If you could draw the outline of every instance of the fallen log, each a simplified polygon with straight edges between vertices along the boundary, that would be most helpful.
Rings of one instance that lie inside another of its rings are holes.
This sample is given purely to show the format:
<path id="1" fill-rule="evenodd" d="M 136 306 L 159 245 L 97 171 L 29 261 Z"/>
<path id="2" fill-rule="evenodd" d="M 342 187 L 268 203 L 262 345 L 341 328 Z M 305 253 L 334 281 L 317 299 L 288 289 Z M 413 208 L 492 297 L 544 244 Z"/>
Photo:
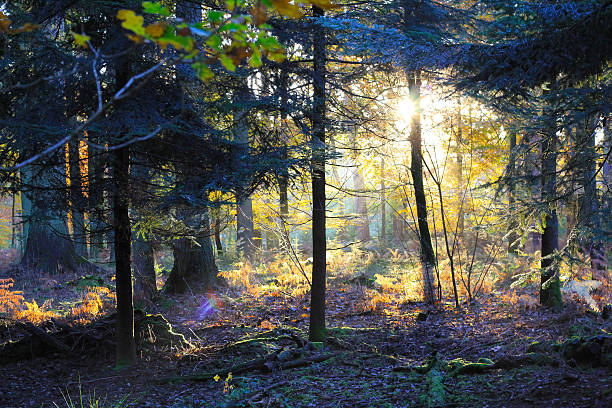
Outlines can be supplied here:
<path id="1" fill-rule="evenodd" d="M 234 365 L 229 368 L 201 374 L 166 377 L 159 380 L 162 383 L 169 383 L 189 381 L 203 381 L 216 378 L 216 377 L 225 378 L 230 372 L 233 376 L 255 371 L 267 373 L 268 372 L 279 371 L 297 368 L 329 360 L 337 355 L 334 353 L 328 353 L 320 354 L 309 357 L 303 357 L 287 361 L 282 361 L 278 359 L 278 353 L 272 353 L 264 357 L 251 360 Z"/>

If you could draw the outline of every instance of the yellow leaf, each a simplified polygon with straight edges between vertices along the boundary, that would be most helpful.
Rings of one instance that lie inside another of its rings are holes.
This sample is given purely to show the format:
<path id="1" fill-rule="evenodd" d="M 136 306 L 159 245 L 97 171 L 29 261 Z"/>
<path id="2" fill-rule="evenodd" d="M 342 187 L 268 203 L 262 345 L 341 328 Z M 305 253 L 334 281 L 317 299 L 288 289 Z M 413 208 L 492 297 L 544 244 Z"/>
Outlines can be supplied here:
<path id="1" fill-rule="evenodd" d="M 73 37 L 77 46 L 85 48 L 88 48 L 88 44 L 86 43 L 90 40 L 90 36 L 83 34 L 79 34 L 75 32 L 70 32 Z"/>
<path id="2" fill-rule="evenodd" d="M 273 7 L 276 11 L 282 15 L 293 18 L 299 18 L 303 16 L 302 10 L 296 5 L 289 2 L 289 0 L 271 0 Z"/>
<path id="3" fill-rule="evenodd" d="M 123 20 L 122 27 L 132 31 L 136 34 L 141 35 L 145 35 L 145 30 L 143 26 L 144 21 L 143 17 L 135 14 L 132 10 L 127 10 L 123 9 L 118 11 L 117 16 L 118 20 Z"/>
<path id="4" fill-rule="evenodd" d="M 161 37 L 164 33 L 166 28 L 166 24 L 162 22 L 157 22 L 146 27 L 145 31 L 148 34 L 152 37 L 155 38 Z"/>
<path id="5" fill-rule="evenodd" d="M 143 38 L 141 36 L 130 34 L 126 34 L 127 38 L 134 42 L 138 44 L 143 42 Z"/>

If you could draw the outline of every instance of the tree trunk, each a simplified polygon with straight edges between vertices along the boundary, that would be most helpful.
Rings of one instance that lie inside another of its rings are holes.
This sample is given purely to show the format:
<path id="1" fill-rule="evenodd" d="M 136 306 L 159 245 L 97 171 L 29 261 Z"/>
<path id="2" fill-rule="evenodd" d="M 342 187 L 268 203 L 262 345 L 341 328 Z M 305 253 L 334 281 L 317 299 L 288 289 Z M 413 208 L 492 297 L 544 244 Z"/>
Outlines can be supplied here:
<path id="1" fill-rule="evenodd" d="M 281 117 L 281 122 L 282 126 L 281 130 L 283 137 L 284 149 L 283 160 L 288 160 L 287 148 L 288 138 L 286 134 L 287 118 L 288 88 L 288 76 L 286 68 L 281 67 L 279 91 L 280 93 Z M 281 221 L 281 225 L 284 229 L 289 216 L 288 193 L 288 185 L 289 177 L 287 169 L 284 167 L 279 177 L 279 206 Z"/>
<path id="2" fill-rule="evenodd" d="M 411 173 L 413 181 L 417 211 L 417 220 L 421 253 L 424 294 L 424 301 L 431 304 L 435 302 L 434 283 L 434 276 L 433 271 L 435 264 L 435 258 L 428 223 L 426 199 L 423 181 L 423 168 L 422 141 L 420 117 L 421 113 L 420 104 L 420 89 L 421 83 L 420 72 L 417 72 L 408 76 L 410 98 L 414 106 L 414 112 L 411 119 L 410 133 L 411 155 Z"/>
<path id="3" fill-rule="evenodd" d="M 350 135 L 350 143 L 353 150 L 352 156 L 354 169 L 353 176 L 354 202 L 355 213 L 358 215 L 357 230 L 357 240 L 363 243 L 370 240 L 370 235 L 369 220 L 367 206 L 367 198 L 361 195 L 365 192 L 365 183 L 363 175 L 360 171 L 358 163 L 356 133 L 356 128 L 354 128 Z"/>
<path id="4" fill-rule="evenodd" d="M 104 247 L 105 236 L 104 231 L 107 225 L 105 221 L 105 190 L 106 188 L 104 180 L 106 154 L 90 148 L 88 151 L 88 197 L 89 203 L 88 207 L 89 211 L 89 225 L 90 257 L 94 259 L 98 258 Z M 90 131 L 88 135 L 93 134 Z"/>
<path id="5" fill-rule="evenodd" d="M 136 361 L 136 352 L 134 334 L 133 294 L 132 281 L 131 258 L 131 227 L 129 211 L 130 177 L 129 171 L 130 157 L 130 146 L 111 151 L 112 163 L 112 177 L 113 185 L 112 198 L 114 253 L 116 286 L 117 324 L 117 343 L 116 364 L 117 368 L 132 366 Z M 129 56 L 123 56 L 118 59 L 115 69 L 116 81 L 116 89 L 121 89 L 129 81 L 131 69 L 131 62 Z M 121 109 L 121 104 L 118 104 L 117 109 Z"/>
<path id="6" fill-rule="evenodd" d="M 81 169 L 81 162 L 79 150 L 79 140 L 74 140 L 69 143 L 69 169 L 70 191 L 71 212 L 73 232 L 73 241 L 77 255 L 87 258 L 88 254 L 87 245 L 87 238 L 84 213 L 82 209 L 86 205 L 83 193 Z"/>
<path id="7" fill-rule="evenodd" d="M 134 337 L 134 327 L 131 260 L 131 228 L 129 214 L 129 146 L 116 150 L 113 154 L 114 159 L 113 174 L 115 189 L 113 198 L 115 263 L 116 271 L 117 315 L 117 367 L 132 366 L 136 361 L 136 353 Z"/>
<path id="8" fill-rule="evenodd" d="M 214 236 L 216 249 L 219 256 L 223 254 L 223 248 L 221 239 L 220 234 L 220 214 L 219 216 L 220 209 L 216 209 L 215 211 L 214 209 Z"/>
<path id="9" fill-rule="evenodd" d="M 562 301 L 557 261 L 553 258 L 558 246 L 558 221 L 556 207 L 556 191 L 557 137 L 554 128 L 549 134 L 542 138 L 542 174 L 541 178 L 542 182 L 542 198 L 547 205 L 544 230 L 541 236 L 541 276 L 540 299 L 541 304 L 558 310 L 562 305 Z"/>
<path id="10" fill-rule="evenodd" d="M 508 191 L 508 208 L 509 220 L 507 228 L 508 230 L 508 244 L 507 253 L 514 256 L 518 255 L 518 242 L 519 238 L 516 232 L 515 195 L 514 188 L 516 177 L 516 149 L 517 137 L 516 132 L 512 131 L 508 133 L 509 143 L 509 152 L 508 175 L 509 184 Z"/>
<path id="11" fill-rule="evenodd" d="M 386 188 L 385 183 L 385 174 L 384 159 L 381 159 L 381 168 L 380 166 L 381 174 L 381 191 L 380 195 L 381 207 L 381 223 L 380 236 L 380 240 L 383 245 L 386 243 L 386 201 L 385 192 Z"/>
<path id="12" fill-rule="evenodd" d="M 154 252 L 152 242 L 134 233 L 133 240 L 133 255 L 132 253 L 134 276 L 134 295 L 135 299 L 143 299 L 145 302 L 153 300 L 157 294 Z"/>
<path id="13" fill-rule="evenodd" d="M 135 300 L 147 303 L 154 299 L 157 293 L 154 252 L 150 236 L 144 236 L 141 232 L 137 231 L 132 233 L 132 255 L 134 279 L 134 296 Z M 132 216 L 139 222 L 142 214 L 137 209 L 143 204 L 135 198 L 141 195 L 145 196 L 146 187 L 151 181 L 151 171 L 147 159 L 144 155 L 140 154 L 134 157 L 134 164 L 132 164 L 130 173 L 131 179 L 131 189 L 134 193 L 134 199 L 132 203 L 135 208 L 132 212 Z"/>
<path id="14" fill-rule="evenodd" d="M 78 272 L 85 264 L 85 260 L 77 255 L 73 243 L 70 238 L 68 227 L 66 221 L 66 214 L 50 211 L 46 201 L 47 197 L 38 195 L 34 191 L 22 193 L 22 215 L 25 221 L 24 228 L 25 242 L 24 251 L 19 266 L 23 268 L 35 270 L 43 274 L 53 275 L 67 271 Z M 36 188 L 48 189 L 52 185 L 48 173 L 53 170 L 45 170 L 35 176 L 32 168 L 25 168 L 22 172 L 22 179 L 26 185 L 30 185 Z"/>
<path id="15" fill-rule="evenodd" d="M 182 293 L 188 291 L 201 291 L 211 287 L 216 284 L 218 271 L 215 261 L 210 235 L 210 229 L 208 213 L 208 209 L 203 209 L 184 207 L 177 210 L 177 215 L 184 220 L 186 227 L 194 231 L 193 236 L 188 238 L 180 238 L 173 244 L 174 265 L 163 289 L 168 293 Z"/>
<path id="16" fill-rule="evenodd" d="M 237 203 L 237 246 L 238 252 L 248 259 L 252 258 L 255 252 L 253 210 L 251 197 L 247 197 Z M 235 121 L 234 125 L 235 133 L 235 141 L 240 144 L 246 156 L 250 149 L 249 140 L 249 132 L 247 116 L 248 112 L 246 109 L 237 109 L 235 113 Z M 244 83 L 237 92 L 234 99 L 234 103 L 245 103 L 249 96 L 247 85 Z"/>
<path id="17" fill-rule="evenodd" d="M 323 341 L 326 336 L 325 310 L 326 286 L 326 217 L 325 210 L 326 206 L 325 183 L 325 130 L 326 102 L 325 84 L 326 78 L 326 42 L 325 33 L 322 27 L 315 25 L 313 29 L 313 91 L 312 132 L 312 200 L 313 204 L 312 223 L 313 255 L 311 297 L 310 307 L 309 340 L 314 341 Z M 313 17 L 318 18 L 324 16 L 324 11 L 313 5 Z"/>
<path id="18" fill-rule="evenodd" d="M 597 271 L 604 268 L 605 264 L 605 255 L 602 251 L 603 244 L 596 238 L 600 236 L 601 224 L 599 215 L 599 205 L 596 186 L 596 177 L 597 155 L 595 144 L 595 127 L 592 128 L 587 125 L 588 121 L 585 120 L 584 126 L 580 126 L 577 137 L 578 141 L 577 149 L 580 153 L 580 159 L 581 175 L 580 182 L 583 189 L 583 195 L 580 204 L 579 216 L 580 224 L 588 230 L 590 239 L 584 244 L 586 250 L 590 257 L 592 270 Z"/>
<path id="19" fill-rule="evenodd" d="M 464 190 L 463 173 L 463 122 L 461 112 L 461 100 L 459 99 L 457 132 L 455 133 L 456 153 L 455 171 L 456 179 L 456 184 L 458 212 L 458 218 L 456 234 L 461 238 L 465 227 L 463 201 Z"/>

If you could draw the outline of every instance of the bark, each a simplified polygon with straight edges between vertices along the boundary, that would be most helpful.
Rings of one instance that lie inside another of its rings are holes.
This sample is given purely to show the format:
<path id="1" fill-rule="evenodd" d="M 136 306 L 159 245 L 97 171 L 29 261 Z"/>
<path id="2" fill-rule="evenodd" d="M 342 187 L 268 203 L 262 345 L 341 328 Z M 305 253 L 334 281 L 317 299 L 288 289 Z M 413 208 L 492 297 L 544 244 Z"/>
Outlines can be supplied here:
<path id="1" fill-rule="evenodd" d="M 106 156 L 97 150 L 89 149 L 88 154 L 88 177 L 89 223 L 90 257 L 94 259 L 98 258 L 100 253 L 104 248 L 105 235 L 104 230 L 108 224 L 105 221 L 105 188 L 104 177 Z"/>
<path id="2" fill-rule="evenodd" d="M 583 189 L 583 196 L 580 202 L 579 219 L 580 224 L 587 229 L 591 238 L 584 244 L 586 251 L 589 255 L 591 262 L 591 266 L 594 271 L 599 270 L 605 270 L 605 253 L 602 252 L 603 246 L 601 241 L 597 239 L 601 230 L 601 223 L 599 211 L 599 203 L 597 195 L 596 181 L 597 153 L 595 143 L 595 128 L 589 128 L 586 124 L 578 129 L 578 146 L 580 158 L 579 163 L 579 168 L 581 172 L 580 182 Z"/>
<path id="3" fill-rule="evenodd" d="M 355 210 L 359 218 L 358 224 L 357 239 L 362 242 L 366 242 L 370 240 L 370 233 L 368 211 L 366 198 L 360 195 L 365 189 L 365 184 L 363 175 L 356 166 L 353 176 L 353 183 L 355 191 Z"/>
<path id="4" fill-rule="evenodd" d="M 200 291 L 208 289 L 216 284 L 218 271 L 215 261 L 210 235 L 210 229 L 208 213 L 208 209 L 182 207 L 177 210 L 179 217 L 183 219 L 187 227 L 195 232 L 192 237 L 178 239 L 173 246 L 174 263 L 164 288 L 167 293 L 183 293 L 187 291 Z"/>
<path id="5" fill-rule="evenodd" d="M 556 261 L 553 257 L 558 248 L 558 221 L 555 198 L 557 189 L 556 182 L 557 148 L 557 136 L 554 130 L 544 137 L 541 142 L 542 150 L 542 173 L 541 177 L 542 183 L 542 198 L 547 205 L 544 230 L 541 236 L 541 271 L 540 304 L 556 309 L 562 307 L 562 301 L 558 269 L 558 265 Z"/>
<path id="6" fill-rule="evenodd" d="M 44 194 L 38 195 L 33 192 L 24 192 L 22 196 L 22 214 L 25 223 L 24 228 L 25 242 L 24 251 L 19 266 L 26 269 L 32 269 L 44 274 L 53 275 L 68 271 L 77 272 L 88 265 L 84 259 L 77 255 L 72 241 L 71 241 L 66 220 L 66 213 L 51 210 L 48 206 Z M 45 170 L 35 176 L 31 168 L 25 168 L 21 174 L 25 184 L 32 185 L 43 189 L 48 188 L 53 184 L 49 173 L 53 170 Z M 55 180 L 60 183 L 65 182 L 65 178 L 61 176 L 62 180 Z"/>
<path id="7" fill-rule="evenodd" d="M 153 244 L 150 236 L 145 236 L 135 231 L 132 235 L 132 255 L 134 279 L 134 298 L 139 301 L 150 302 L 157 294 L 154 253 Z M 151 172 L 147 162 L 146 157 L 139 155 L 133 160 L 137 163 L 132 164 L 131 171 L 132 191 L 137 195 L 144 195 L 143 186 L 149 183 L 151 179 Z M 138 207 L 143 204 L 135 199 L 133 203 L 135 207 Z M 139 211 L 135 208 L 132 213 L 137 217 L 140 216 Z"/>
<path id="8" fill-rule="evenodd" d="M 69 165 L 70 197 L 73 234 L 72 233 L 76 254 L 85 258 L 88 256 L 87 243 L 87 238 L 84 213 L 81 209 L 86 205 L 83 193 L 81 169 L 81 163 L 79 151 L 79 140 L 74 140 L 69 143 Z"/>
<path id="9" fill-rule="evenodd" d="M 134 335 L 134 319 L 131 264 L 131 226 L 129 213 L 130 176 L 129 171 L 130 147 L 126 146 L 111 152 L 112 161 L 113 191 L 112 201 L 113 217 L 113 230 L 116 286 L 117 324 L 117 344 L 116 363 L 117 367 L 127 367 L 136 364 L 136 351 Z M 116 86 L 118 90 L 127 83 L 130 77 L 130 59 L 127 55 L 119 58 L 116 68 Z"/>
<path id="10" fill-rule="evenodd" d="M 507 227 L 508 229 L 508 246 L 507 250 L 508 254 L 516 256 L 518 253 L 518 240 L 519 238 L 516 232 L 516 227 L 515 220 L 516 216 L 515 211 L 515 186 L 514 188 L 516 173 L 516 150 L 517 136 L 515 132 L 511 131 L 508 135 L 509 139 L 509 152 L 508 175 L 509 182 L 508 193 L 508 206 L 509 222 Z"/>
<path id="11" fill-rule="evenodd" d="M 129 189 L 129 146 L 117 150 L 113 153 L 114 159 L 113 177 L 115 188 L 113 199 L 115 264 L 116 272 L 117 314 L 117 367 L 132 366 L 136 361 L 136 356 L 134 336 L 133 298 L 132 289 L 131 260 L 131 232 L 128 197 Z"/>
<path id="12" fill-rule="evenodd" d="M 456 185 L 458 208 L 458 221 L 456 234 L 461 237 L 463 234 L 465 224 L 462 197 L 464 193 L 463 168 L 463 122 L 461 112 L 461 100 L 459 100 L 457 133 L 455 133 L 456 153 L 455 171 L 456 179 Z"/>
<path id="13" fill-rule="evenodd" d="M 261 229 L 254 229 L 253 234 L 253 245 L 255 249 L 260 253 L 263 248 L 263 238 L 262 234 Z"/>
<path id="14" fill-rule="evenodd" d="M 311 341 L 322 341 L 326 338 L 325 331 L 326 253 L 326 218 L 325 209 L 326 205 L 325 186 L 325 136 L 326 96 L 325 92 L 326 70 L 326 40 L 323 28 L 315 25 L 313 29 L 313 88 L 314 92 L 312 118 L 312 200 L 313 204 L 312 225 L 313 253 L 312 278 L 310 310 L 309 337 Z M 324 11 L 318 7 L 312 6 L 314 18 L 324 17 Z"/>
<path id="15" fill-rule="evenodd" d="M 134 295 L 136 299 L 141 299 L 147 301 L 152 300 L 157 294 L 154 252 L 152 242 L 134 234 L 133 241 L 133 259 L 134 281 Z"/>
<path id="16" fill-rule="evenodd" d="M 386 189 L 384 175 L 385 175 L 384 160 L 385 159 L 381 159 L 381 191 L 380 195 L 381 205 L 381 223 L 380 236 L 380 240 L 383 245 L 386 243 L 386 202 L 385 191 Z"/>
<path id="17" fill-rule="evenodd" d="M 288 101 L 288 75 L 286 69 L 281 68 L 279 92 L 280 92 L 281 116 L 281 122 L 283 127 L 281 131 L 283 135 L 283 142 L 285 146 L 283 158 L 288 161 L 287 148 L 288 139 L 284 129 L 287 125 L 287 109 L 286 105 Z M 284 168 L 279 177 L 279 207 L 281 220 L 281 224 L 284 228 L 289 216 L 288 193 L 288 185 L 289 177 L 287 169 Z"/>
<path id="18" fill-rule="evenodd" d="M 221 239 L 220 234 L 220 214 L 219 216 L 220 210 L 218 209 L 217 208 L 214 212 L 214 234 L 215 244 L 218 256 L 223 254 L 223 248 Z"/>
<path id="19" fill-rule="evenodd" d="M 420 87 L 421 83 L 420 72 L 408 75 L 410 98 L 415 107 L 413 115 L 411 119 L 410 134 L 411 154 L 411 173 L 413 181 L 416 205 L 417 209 L 417 221 L 421 253 L 424 294 L 424 301 L 431 304 L 435 302 L 434 283 L 434 276 L 433 271 L 435 264 L 435 258 L 428 224 L 426 198 L 423 181 L 423 168 L 422 141 L 420 117 Z"/>
<path id="20" fill-rule="evenodd" d="M 255 253 L 256 246 L 254 240 L 254 229 L 252 201 L 250 197 L 246 197 L 237 204 L 237 249 L 246 259 L 251 259 Z M 237 109 L 235 116 L 235 121 L 234 125 L 236 142 L 240 144 L 246 155 L 250 149 L 249 140 L 249 133 L 247 116 L 248 111 L 244 109 Z M 249 94 L 248 89 L 246 84 L 242 84 L 234 99 L 234 103 L 244 103 L 247 99 Z"/>

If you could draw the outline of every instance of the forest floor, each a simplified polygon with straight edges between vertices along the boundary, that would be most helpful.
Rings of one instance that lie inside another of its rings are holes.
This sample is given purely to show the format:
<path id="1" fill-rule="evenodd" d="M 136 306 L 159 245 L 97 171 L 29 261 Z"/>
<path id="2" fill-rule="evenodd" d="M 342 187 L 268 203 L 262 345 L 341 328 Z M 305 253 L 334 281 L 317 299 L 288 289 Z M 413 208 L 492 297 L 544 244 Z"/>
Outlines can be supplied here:
<path id="1" fill-rule="evenodd" d="M 102 407 L 407 407 L 446 406 L 471 407 L 612 407 L 612 366 L 568 358 L 546 349 L 548 359 L 541 365 L 518 364 L 513 368 L 487 368 L 476 373 L 453 373 L 451 360 L 459 358 L 471 362 L 484 358 L 495 361 L 524 356 L 532 342 L 560 342 L 576 336 L 605 335 L 612 333 L 612 322 L 590 312 L 582 305 L 569 302 L 559 314 L 528 303 L 510 301 L 499 294 L 487 294 L 457 310 L 448 302 L 431 311 L 419 302 L 371 302 L 376 289 L 355 280 L 335 279 L 332 275 L 328 287 L 327 311 L 328 341 L 322 344 L 307 342 L 308 317 L 308 293 L 288 294 L 281 289 L 254 292 L 230 286 L 205 295 L 163 296 L 151 309 L 164 315 L 194 346 L 188 349 L 150 344 L 139 349 L 139 364 L 131 370 L 114 370 L 114 349 L 103 346 L 44 355 L 0 364 L 0 407 L 79 407 L 79 394 L 86 400 L 99 400 Z M 15 288 L 24 289 L 25 298 L 36 298 L 41 303 L 48 298 L 67 302 L 77 289 L 60 283 L 26 282 L 15 277 Z M 26 334 L 7 319 L 0 327 L 0 343 L 21 338 Z"/>

